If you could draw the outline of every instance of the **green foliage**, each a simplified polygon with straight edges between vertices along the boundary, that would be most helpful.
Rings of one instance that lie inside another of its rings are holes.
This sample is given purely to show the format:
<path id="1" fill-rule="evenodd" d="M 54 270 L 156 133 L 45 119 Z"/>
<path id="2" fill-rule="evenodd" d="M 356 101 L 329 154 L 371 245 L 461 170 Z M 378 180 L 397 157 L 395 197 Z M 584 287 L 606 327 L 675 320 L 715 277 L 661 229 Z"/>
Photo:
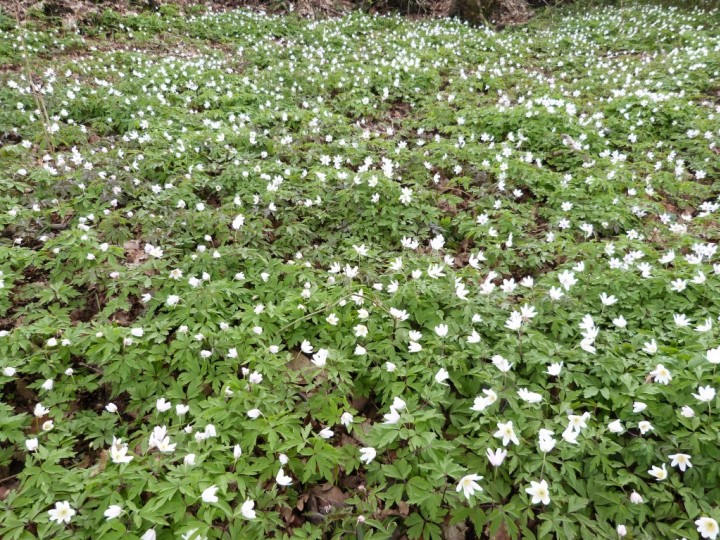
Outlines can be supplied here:
<path id="1" fill-rule="evenodd" d="M 218 13 L 169 7 L 124 16 L 107 9 L 75 32 L 0 26 L 0 156 L 0 538 L 16 540 L 36 538 L 406 538 L 488 537 L 581 539 L 615 537 L 623 525 L 629 538 L 700 538 L 696 520 L 719 517 L 720 473 L 718 399 L 703 387 L 718 388 L 720 266 L 717 259 L 720 161 L 717 99 L 720 50 L 717 13 L 643 7 L 554 12 L 524 27 L 496 33 L 449 20 L 409 20 L 358 14 L 318 22 L 240 10 Z"/>

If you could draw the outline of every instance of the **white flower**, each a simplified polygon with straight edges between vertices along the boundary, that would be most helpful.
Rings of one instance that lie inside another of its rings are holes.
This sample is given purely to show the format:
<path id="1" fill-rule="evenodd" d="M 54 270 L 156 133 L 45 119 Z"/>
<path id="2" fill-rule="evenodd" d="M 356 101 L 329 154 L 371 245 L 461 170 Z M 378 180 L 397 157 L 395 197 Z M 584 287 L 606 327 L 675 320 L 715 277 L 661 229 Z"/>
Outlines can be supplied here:
<path id="1" fill-rule="evenodd" d="M 564 296 L 564 293 L 560 288 L 552 286 L 548 291 L 548 295 L 550 296 L 551 300 L 557 301 L 558 300 Z"/>
<path id="2" fill-rule="evenodd" d="M 390 313 L 392 317 L 398 320 L 403 321 L 407 320 L 409 317 L 408 313 L 404 310 L 400 310 L 395 308 L 390 308 Z"/>
<path id="3" fill-rule="evenodd" d="M 135 337 L 142 337 L 144 334 L 144 329 L 140 327 L 135 327 L 130 330 L 130 334 Z"/>
<path id="4" fill-rule="evenodd" d="M 642 496 L 638 493 L 634 491 L 633 491 L 630 496 L 630 500 L 632 504 L 641 504 L 644 502 Z"/>
<path id="5" fill-rule="evenodd" d="M 35 417 L 40 418 L 48 414 L 49 413 L 49 409 L 45 408 L 41 403 L 37 403 L 35 407 L 34 408 L 33 413 Z"/>
<path id="6" fill-rule="evenodd" d="M 319 436 L 324 439 L 329 439 L 333 437 L 334 436 L 334 432 L 329 428 L 325 428 L 319 432 Z"/>
<path id="7" fill-rule="evenodd" d="M 105 410 L 110 413 L 116 413 L 118 410 L 117 406 L 113 403 L 109 403 L 105 406 Z"/>
<path id="8" fill-rule="evenodd" d="M 254 510 L 255 503 L 251 500 L 246 500 L 241 507 L 241 513 L 244 518 L 251 520 L 256 517 L 256 513 Z"/>
<path id="9" fill-rule="evenodd" d="M 434 378 L 437 383 L 441 384 L 445 384 L 447 383 L 443 382 L 450 378 L 448 371 L 444 368 L 441 368 L 436 374 Z"/>
<path id="10" fill-rule="evenodd" d="M 530 403 L 538 403 L 542 401 L 542 395 L 536 392 L 532 392 L 525 388 L 522 388 L 517 391 L 518 396 L 524 401 Z"/>
<path id="11" fill-rule="evenodd" d="M 654 429 L 650 422 L 646 421 L 641 421 L 638 423 L 638 427 L 640 431 L 643 435 L 649 431 Z"/>
<path id="12" fill-rule="evenodd" d="M 157 447 L 160 452 L 165 453 L 174 452 L 176 445 L 175 443 L 171 444 L 169 436 L 167 436 L 167 429 L 165 425 L 161 427 L 157 426 L 153 430 L 149 438 L 148 449 L 151 449 Z"/>
<path id="13" fill-rule="evenodd" d="M 445 240 L 443 234 L 439 234 L 430 241 L 430 245 L 431 249 L 436 250 L 441 250 L 445 244 Z"/>
<path id="14" fill-rule="evenodd" d="M 33 452 L 37 450 L 39 446 L 39 442 L 37 438 L 31 438 L 25 440 L 25 445 L 28 451 Z"/>
<path id="15" fill-rule="evenodd" d="M 110 448 L 110 456 L 113 463 L 122 464 L 128 463 L 133 460 L 133 456 L 127 455 L 128 451 L 128 446 L 126 443 L 122 443 L 122 439 L 117 439 L 113 436 L 113 442 Z"/>
<path id="16" fill-rule="evenodd" d="M 654 466 L 647 472 L 652 476 L 655 477 L 657 481 L 661 481 L 667 479 L 667 473 L 666 466 L 664 463 L 661 468 Z"/>
<path id="17" fill-rule="evenodd" d="M 409 205 L 412 201 L 412 189 L 407 187 L 403 187 L 401 191 L 401 194 L 399 198 L 400 202 L 404 205 Z"/>
<path id="18" fill-rule="evenodd" d="M 541 452 L 546 453 L 550 452 L 555 446 L 556 440 L 552 437 L 553 433 L 550 431 L 542 428 L 539 432 L 539 436 L 538 441 Z"/>
<path id="19" fill-rule="evenodd" d="M 69 501 L 64 501 L 55 503 L 55 508 L 48 511 L 50 521 L 55 521 L 59 524 L 66 523 L 70 523 L 71 519 L 77 512 L 70 505 Z"/>
<path id="20" fill-rule="evenodd" d="M 280 468 L 276 476 L 276 483 L 281 486 L 287 486 L 292 484 L 292 480 L 291 477 L 285 474 L 283 468 Z"/>
<path id="21" fill-rule="evenodd" d="M 566 270 L 559 274 L 558 278 L 563 288 L 567 291 L 574 285 L 578 282 L 575 278 L 574 273 Z"/>
<path id="22" fill-rule="evenodd" d="M 340 421 L 341 425 L 342 425 L 347 428 L 353 423 L 353 416 L 352 414 L 348 412 L 344 412 L 341 416 Z"/>
<path id="23" fill-rule="evenodd" d="M 549 487 L 546 481 L 544 479 L 539 482 L 531 481 L 531 487 L 525 489 L 527 494 L 531 495 L 532 499 L 531 503 L 534 504 L 542 503 L 544 505 L 550 504 Z"/>
<path id="24" fill-rule="evenodd" d="M 480 412 L 497 401 L 497 394 L 493 390 L 489 389 L 483 389 L 483 393 L 486 395 L 485 397 L 479 396 L 475 398 L 473 407 L 471 407 L 471 410 Z"/>
<path id="25" fill-rule="evenodd" d="M 655 382 L 667 385 L 672 378 L 670 371 L 661 364 L 658 364 L 654 370 L 649 373 L 653 378 Z"/>
<path id="26" fill-rule="evenodd" d="M 456 488 L 457 493 L 458 492 L 462 491 L 465 498 L 469 500 L 476 492 L 482 492 L 483 490 L 481 486 L 476 482 L 484 478 L 476 474 L 471 474 L 465 476 L 461 478 Z"/>
<path id="27" fill-rule="evenodd" d="M 233 454 L 234 460 L 235 460 L 239 459 L 242 455 L 242 450 L 240 445 L 236 444 L 233 448 Z"/>
<path id="28" fill-rule="evenodd" d="M 633 412 L 635 413 L 639 413 L 643 411 L 647 408 L 646 404 L 642 402 L 634 402 L 633 405 Z"/>
<path id="29" fill-rule="evenodd" d="M 234 219 L 231 226 L 235 230 L 239 230 L 244 224 L 245 219 L 243 215 L 237 215 Z"/>
<path id="30" fill-rule="evenodd" d="M 716 394 L 716 390 L 708 385 L 704 387 L 698 387 L 698 394 L 692 394 L 696 399 L 702 402 L 709 402 L 714 399 Z"/>
<path id="31" fill-rule="evenodd" d="M 523 321 L 522 316 L 519 311 L 513 311 L 510 316 L 505 323 L 505 327 L 512 331 L 516 331 L 520 329 L 522 325 Z"/>
<path id="32" fill-rule="evenodd" d="M 572 414 L 568 415 L 569 422 L 568 429 L 577 433 L 578 433 L 583 429 L 587 427 L 586 421 L 590 419 L 590 413 L 586 412 L 581 415 L 576 415 Z"/>
<path id="33" fill-rule="evenodd" d="M 498 423 L 497 426 L 498 430 L 494 433 L 494 437 L 501 438 L 503 442 L 503 446 L 507 446 L 511 442 L 519 446 L 519 441 L 516 434 L 515 434 L 512 421 L 508 421 L 507 423 Z"/>
<path id="34" fill-rule="evenodd" d="M 196 455 L 192 453 L 190 453 L 185 456 L 183 460 L 184 465 L 191 466 L 195 465 L 196 459 Z"/>
<path id="35" fill-rule="evenodd" d="M 623 537 L 627 535 L 627 529 L 625 525 L 621 524 L 619 524 L 616 529 L 618 536 Z"/>
<path id="36" fill-rule="evenodd" d="M 400 415 L 398 411 L 394 407 L 390 407 L 390 412 L 384 415 L 384 424 L 397 424 L 400 419 Z"/>
<path id="37" fill-rule="evenodd" d="M 707 539 L 714 540 L 716 539 L 720 530 L 718 523 L 715 519 L 708 517 L 702 517 L 695 521 L 698 531 L 702 537 Z"/>
<path id="38" fill-rule="evenodd" d="M 624 427 L 619 419 L 616 419 L 608 424 L 608 428 L 611 433 L 620 433 L 624 431 Z"/>
<path id="39" fill-rule="evenodd" d="M 713 349 L 709 349 L 707 352 L 707 359 L 710 363 L 715 364 L 720 364 L 720 346 L 718 347 Z"/>
<path id="40" fill-rule="evenodd" d="M 497 369 L 504 373 L 510 371 L 513 364 L 509 363 L 505 358 L 499 355 L 494 355 L 492 358 L 492 362 Z"/>
<path id="41" fill-rule="evenodd" d="M 653 354 L 657 352 L 658 348 L 657 344 L 654 338 L 650 342 L 645 342 L 642 350 L 648 354 Z"/>
<path id="42" fill-rule="evenodd" d="M 444 337 L 447 336 L 449 328 L 446 324 L 441 324 L 436 326 L 435 326 L 434 330 L 436 334 L 440 337 Z"/>
<path id="43" fill-rule="evenodd" d="M 686 454 L 680 453 L 675 454 L 667 456 L 671 459 L 671 467 L 677 467 L 683 472 L 685 472 L 686 468 L 692 468 L 692 465 L 690 461 L 691 456 Z"/>
<path id="44" fill-rule="evenodd" d="M 184 416 L 188 411 L 189 413 L 190 406 L 185 404 L 177 404 L 175 408 L 176 410 L 176 414 L 179 416 Z"/>
<path id="45" fill-rule="evenodd" d="M 552 376 L 558 376 L 561 372 L 563 366 L 563 362 L 558 362 L 560 363 L 551 363 L 546 372 L 546 373 Z"/>
<path id="46" fill-rule="evenodd" d="M 156 407 L 159 412 L 164 412 L 168 410 L 172 407 L 171 403 L 165 400 L 165 398 L 159 398 L 156 402 Z"/>
<path id="47" fill-rule="evenodd" d="M 361 456 L 360 461 L 368 464 L 374 460 L 377 454 L 376 450 L 371 447 L 364 447 L 359 449 Z"/>
<path id="48" fill-rule="evenodd" d="M 494 452 L 489 449 L 486 449 L 486 454 L 491 464 L 495 467 L 499 467 L 503 462 L 507 455 L 507 451 L 503 448 L 497 448 Z"/>
<path id="49" fill-rule="evenodd" d="M 218 486 L 212 485 L 204 490 L 201 495 L 202 501 L 206 503 L 214 503 L 218 502 L 218 498 L 216 494 L 218 490 Z"/>
<path id="50" fill-rule="evenodd" d="M 686 418 L 692 418 L 696 415 L 694 411 L 691 407 L 687 406 L 683 406 L 681 409 L 681 415 Z"/>
<path id="51" fill-rule="evenodd" d="M 366 337 L 368 334 L 368 330 L 366 326 L 364 325 L 358 325 L 353 328 L 353 331 L 356 337 Z"/>
<path id="52" fill-rule="evenodd" d="M 615 326 L 619 328 L 624 328 L 627 326 L 627 322 L 623 316 L 619 316 L 612 321 Z"/>
<path id="53" fill-rule="evenodd" d="M 321 368 L 325 366 L 329 355 L 329 351 L 321 348 L 312 356 L 311 362 L 316 366 Z"/>
<path id="54" fill-rule="evenodd" d="M 118 505 L 110 505 L 104 512 L 104 516 L 108 521 L 117 517 L 120 516 L 123 511 L 122 507 Z"/>

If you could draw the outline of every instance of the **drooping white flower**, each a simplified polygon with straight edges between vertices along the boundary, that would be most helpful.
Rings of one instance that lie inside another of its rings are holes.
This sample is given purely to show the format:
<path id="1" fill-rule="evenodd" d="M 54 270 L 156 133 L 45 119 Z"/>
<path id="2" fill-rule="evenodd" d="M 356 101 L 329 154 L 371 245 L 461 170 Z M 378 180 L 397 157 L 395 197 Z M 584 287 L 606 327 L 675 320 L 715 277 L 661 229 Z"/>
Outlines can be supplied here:
<path id="1" fill-rule="evenodd" d="M 648 472 L 651 476 L 655 477 L 657 481 L 661 481 L 666 479 L 668 474 L 666 469 L 666 465 L 662 463 L 662 467 L 653 466 Z"/>
<path id="2" fill-rule="evenodd" d="M 219 500 L 216 494 L 218 490 L 218 486 L 212 485 L 204 490 L 201 495 L 201 500 L 206 503 L 215 503 Z"/>
<path id="3" fill-rule="evenodd" d="M 104 512 L 103 514 L 107 521 L 111 520 L 118 517 L 122 514 L 123 510 L 122 506 L 116 505 L 110 505 Z"/>
<path id="4" fill-rule="evenodd" d="M 503 448 L 498 448 L 493 453 L 489 448 L 486 450 L 486 454 L 491 464 L 495 467 L 499 467 L 503 462 L 507 455 L 507 451 Z"/>
<path id="5" fill-rule="evenodd" d="M 557 377 L 561 372 L 563 367 L 563 362 L 558 362 L 554 363 L 551 363 L 546 372 L 549 375 Z"/>
<path id="6" fill-rule="evenodd" d="M 450 376 L 448 372 L 445 368 L 441 368 L 436 374 L 434 378 L 437 383 L 446 385 L 445 381 L 446 381 Z"/>
<path id="7" fill-rule="evenodd" d="M 255 519 L 256 515 L 254 508 L 255 502 L 251 500 L 246 500 L 241 507 L 241 513 L 243 517 L 250 520 Z"/>
<path id="8" fill-rule="evenodd" d="M 281 486 L 288 486 L 292 484 L 292 478 L 288 475 L 286 475 L 283 469 L 284 468 L 280 468 L 276 476 L 276 483 Z"/>
<path id="9" fill-rule="evenodd" d="M 347 428 L 351 425 L 352 425 L 354 419 L 352 414 L 348 412 L 344 412 L 341 416 L 340 421 L 341 425 L 342 425 Z"/>
<path id="10" fill-rule="evenodd" d="M 367 464 L 368 464 L 374 460 L 377 454 L 376 450 L 371 447 L 364 447 L 359 449 L 361 456 L 359 460 Z"/>
<path id="11" fill-rule="evenodd" d="M 517 391 L 518 396 L 524 401 L 528 403 L 538 403 L 542 401 L 542 395 L 538 393 L 532 392 L 526 388 L 522 388 Z"/>
<path id="12" fill-rule="evenodd" d="M 448 325 L 444 324 L 440 324 L 440 325 L 435 326 L 434 330 L 437 335 L 442 338 L 443 337 L 447 336 L 449 330 Z"/>
<path id="13" fill-rule="evenodd" d="M 712 401 L 715 397 L 716 393 L 715 389 L 708 385 L 703 387 L 702 386 L 698 387 L 698 394 L 692 394 L 698 401 L 703 402 L 708 402 Z"/>

